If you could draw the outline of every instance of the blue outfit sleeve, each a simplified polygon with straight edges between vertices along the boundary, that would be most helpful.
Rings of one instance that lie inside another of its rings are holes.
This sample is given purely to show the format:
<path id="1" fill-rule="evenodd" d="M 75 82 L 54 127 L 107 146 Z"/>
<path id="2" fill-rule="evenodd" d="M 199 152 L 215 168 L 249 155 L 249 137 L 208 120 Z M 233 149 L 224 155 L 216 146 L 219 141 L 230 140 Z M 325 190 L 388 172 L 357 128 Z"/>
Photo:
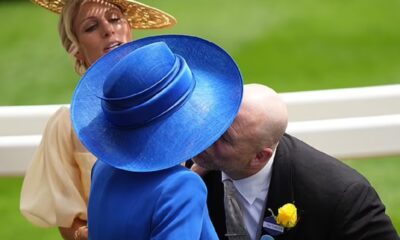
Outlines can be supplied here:
<path id="1" fill-rule="evenodd" d="M 206 201 L 207 199 L 207 190 L 201 178 L 196 174 L 190 171 L 182 171 L 172 174 L 161 186 L 161 193 L 157 202 L 152 221 L 153 228 L 151 232 L 151 239 L 158 240 L 173 240 L 180 239 L 197 240 L 209 240 L 218 239 L 217 235 L 209 217 Z"/>

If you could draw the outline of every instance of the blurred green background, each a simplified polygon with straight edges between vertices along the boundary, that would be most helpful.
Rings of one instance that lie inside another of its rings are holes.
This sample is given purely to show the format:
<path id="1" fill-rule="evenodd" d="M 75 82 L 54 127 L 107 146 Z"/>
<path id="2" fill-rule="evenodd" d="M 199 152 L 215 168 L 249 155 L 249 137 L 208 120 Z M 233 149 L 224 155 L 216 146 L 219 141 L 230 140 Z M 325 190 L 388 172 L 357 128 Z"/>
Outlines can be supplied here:
<path id="1" fill-rule="evenodd" d="M 243 1 L 223 0 L 199 0 L 195 1 L 181 0 L 144 0 L 143 2 L 160 8 L 173 14 L 178 20 L 178 24 L 172 29 L 153 31 L 137 31 L 133 33 L 136 38 L 157 34 L 177 33 L 195 35 L 206 38 L 220 45 L 232 54 L 239 65 L 246 83 L 255 82 L 264 83 L 281 92 L 391 84 L 400 83 L 400 29 L 398 25 L 400 21 L 400 1 L 396 0 L 250 0 Z M 73 70 L 73 62 L 63 49 L 58 38 L 57 27 L 58 16 L 39 7 L 26 0 L 4 1 L 0 1 L 0 30 L 0 105 L 24 105 L 68 103 L 75 85 L 79 79 Z M 33 226 L 20 215 L 18 209 L 20 188 L 22 183 L 22 177 L 0 177 L 0 184 L 0 233 L 0 239 L 60 239 L 56 229 L 41 229 Z M 400 232 L 400 191 L 398 187 L 398 171 L 400 167 L 400 155 L 377 159 L 349 160 L 345 161 L 365 175 L 377 189 L 398 231 Z"/>

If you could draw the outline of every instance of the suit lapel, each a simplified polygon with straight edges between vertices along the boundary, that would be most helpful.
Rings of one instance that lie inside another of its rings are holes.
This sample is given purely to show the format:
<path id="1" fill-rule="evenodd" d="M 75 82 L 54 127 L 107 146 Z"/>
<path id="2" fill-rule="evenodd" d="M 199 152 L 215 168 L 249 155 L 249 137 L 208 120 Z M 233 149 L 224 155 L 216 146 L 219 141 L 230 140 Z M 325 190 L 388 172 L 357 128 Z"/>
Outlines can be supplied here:
<path id="1" fill-rule="evenodd" d="M 264 214 L 264 218 L 271 215 L 268 209 L 273 210 L 274 214 L 277 214 L 277 209 L 286 203 L 292 203 L 296 201 L 294 194 L 293 187 L 294 176 L 293 172 L 294 168 L 290 154 L 290 150 L 287 143 L 288 139 L 284 136 L 280 142 L 277 149 L 272 169 L 272 173 L 270 185 Z M 208 190 L 208 197 L 207 202 L 211 219 L 214 226 L 220 239 L 227 239 L 224 235 L 226 232 L 226 228 L 224 204 L 224 193 L 221 175 L 221 171 L 211 171 L 202 177 L 207 186 Z M 285 232 L 286 233 L 274 238 L 277 240 L 289 240 L 296 239 L 295 235 L 297 230 L 296 226 L 295 228 Z"/>
<path id="2" fill-rule="evenodd" d="M 291 203 L 295 202 L 295 199 L 293 187 L 293 173 L 294 167 L 291 161 L 290 152 L 285 142 L 281 141 L 277 149 L 272 169 L 272 173 L 268 196 L 264 214 L 264 218 L 272 215 L 268 209 L 271 209 L 276 216 L 279 208 L 287 203 Z M 294 239 L 295 229 L 287 230 L 281 235 L 274 238 L 280 240 L 286 239 L 284 240 Z"/>

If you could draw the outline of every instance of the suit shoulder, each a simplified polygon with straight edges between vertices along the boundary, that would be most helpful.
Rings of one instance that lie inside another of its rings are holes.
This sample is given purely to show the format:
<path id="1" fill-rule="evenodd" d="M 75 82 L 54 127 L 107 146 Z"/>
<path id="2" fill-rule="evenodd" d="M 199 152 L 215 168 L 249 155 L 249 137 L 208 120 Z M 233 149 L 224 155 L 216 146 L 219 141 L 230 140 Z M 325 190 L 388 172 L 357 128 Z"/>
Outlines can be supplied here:
<path id="1" fill-rule="evenodd" d="M 284 150 L 283 157 L 277 155 L 276 163 L 278 169 L 291 168 L 295 192 L 304 196 L 304 201 L 309 202 L 318 203 L 325 206 L 323 209 L 328 209 L 334 207 L 342 194 L 347 194 L 347 191 L 354 186 L 369 188 L 371 186 L 367 179 L 358 172 L 345 164 L 341 161 L 318 150 L 296 138 L 289 136 L 285 136 L 283 143 L 284 144 L 277 146 Z"/>
<path id="2" fill-rule="evenodd" d="M 348 182 L 349 185 L 357 182 L 361 184 L 369 185 L 369 183 L 365 177 L 354 169 L 344 163 L 344 162 L 316 149 L 304 142 L 296 138 L 289 135 L 285 135 L 282 144 L 285 152 L 287 152 L 287 158 L 290 159 L 291 163 L 294 167 L 296 172 L 299 174 L 321 180 L 325 179 L 330 182 L 342 182 L 340 183 Z"/>

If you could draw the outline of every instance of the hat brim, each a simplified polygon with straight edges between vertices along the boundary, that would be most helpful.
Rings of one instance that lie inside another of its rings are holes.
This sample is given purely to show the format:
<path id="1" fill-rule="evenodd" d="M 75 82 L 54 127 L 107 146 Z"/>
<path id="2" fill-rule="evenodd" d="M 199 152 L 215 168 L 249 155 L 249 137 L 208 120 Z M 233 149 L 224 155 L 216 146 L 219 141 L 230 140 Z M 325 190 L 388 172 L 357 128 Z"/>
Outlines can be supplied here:
<path id="1" fill-rule="evenodd" d="M 230 126 L 238 112 L 242 97 L 243 85 L 241 74 L 234 60 L 222 49 L 213 43 L 197 37 L 180 35 L 164 35 L 141 39 L 126 44 L 105 55 L 90 67 L 79 83 L 74 93 L 71 108 L 71 114 L 74 128 L 84 145 L 99 159 L 117 168 L 132 171 L 144 172 L 160 170 L 171 167 L 192 158 L 212 145 Z M 125 56 L 134 50 L 148 44 L 163 41 L 174 53 L 182 56 L 186 61 L 196 81 L 195 89 L 187 102 L 170 116 L 141 128 L 131 129 L 123 129 L 113 126 L 105 117 L 101 107 L 101 100 L 97 91 L 101 91 L 105 78 L 116 63 Z"/>
<path id="2" fill-rule="evenodd" d="M 176 24 L 176 19 L 171 15 L 163 11 L 151 6 L 132 0 L 104 0 L 114 4 L 120 7 L 123 13 L 130 25 L 134 29 L 156 29 L 170 27 Z M 65 4 L 65 0 L 31 0 L 40 6 L 45 8 L 55 13 L 60 14 Z"/>

